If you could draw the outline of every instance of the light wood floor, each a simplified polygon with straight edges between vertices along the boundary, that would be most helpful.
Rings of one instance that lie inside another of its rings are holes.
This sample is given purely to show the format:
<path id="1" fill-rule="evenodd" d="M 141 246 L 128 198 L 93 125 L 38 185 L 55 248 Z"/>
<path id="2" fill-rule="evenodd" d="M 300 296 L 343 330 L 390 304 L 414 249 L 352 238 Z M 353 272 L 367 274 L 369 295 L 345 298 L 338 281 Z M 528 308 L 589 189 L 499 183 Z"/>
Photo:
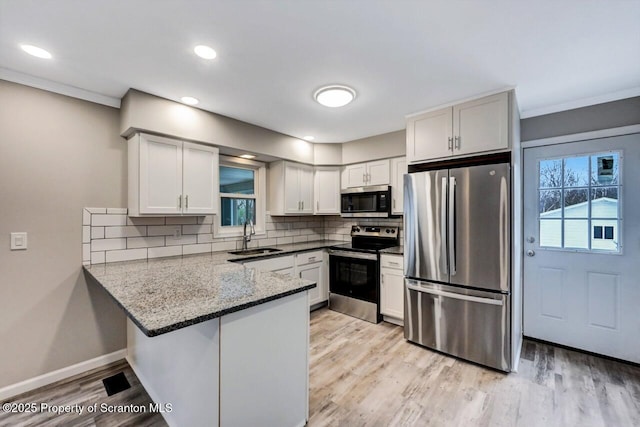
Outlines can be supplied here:
<path id="1" fill-rule="evenodd" d="M 311 314 L 310 426 L 575 426 L 640 426 L 640 368 L 526 340 L 518 373 L 507 375 L 428 350 L 405 341 L 402 328 L 386 323 L 374 325 L 324 309 Z"/>
<path id="2" fill-rule="evenodd" d="M 508 375 L 484 368 L 413 345 L 404 341 L 402 328 L 386 323 L 375 325 L 322 308 L 311 315 L 310 410 L 309 426 L 545 426 L 640 426 L 640 368 L 535 342 L 525 341 L 519 372 Z M 104 369 L 100 369 L 15 398 L 14 402 L 49 402 L 53 404 L 90 404 L 107 402 L 112 405 L 149 404 L 150 399 L 127 364 L 123 362 Z M 0 426 L 166 426 L 160 414 L 102 414 L 98 416 L 10 415 L 0 411 Z M 123 370 L 133 388 L 107 398 L 101 379 Z"/>

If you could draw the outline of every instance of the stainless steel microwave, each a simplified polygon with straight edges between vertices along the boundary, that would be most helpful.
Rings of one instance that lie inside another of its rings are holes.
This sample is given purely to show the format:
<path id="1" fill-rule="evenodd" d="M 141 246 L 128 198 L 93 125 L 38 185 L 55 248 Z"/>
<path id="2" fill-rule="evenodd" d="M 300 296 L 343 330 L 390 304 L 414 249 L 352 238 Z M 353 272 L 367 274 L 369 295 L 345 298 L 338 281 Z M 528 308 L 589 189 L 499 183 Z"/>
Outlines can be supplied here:
<path id="1" fill-rule="evenodd" d="M 390 215 L 391 201 L 391 186 L 371 186 L 369 187 L 362 187 L 346 189 L 341 191 L 341 216 L 346 217 L 387 217 Z"/>

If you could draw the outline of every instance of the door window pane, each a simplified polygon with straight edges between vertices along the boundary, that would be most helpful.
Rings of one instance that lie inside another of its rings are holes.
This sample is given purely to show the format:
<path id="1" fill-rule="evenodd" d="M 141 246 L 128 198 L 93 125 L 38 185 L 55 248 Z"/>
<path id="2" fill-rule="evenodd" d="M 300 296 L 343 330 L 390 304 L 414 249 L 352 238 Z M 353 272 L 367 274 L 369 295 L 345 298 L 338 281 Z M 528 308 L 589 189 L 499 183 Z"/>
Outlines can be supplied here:
<path id="1" fill-rule="evenodd" d="M 562 194 L 560 190 L 540 190 L 539 205 L 539 212 L 541 217 L 550 218 L 561 218 L 561 194 Z"/>
<path id="2" fill-rule="evenodd" d="M 589 186 L 589 157 L 571 157 L 564 159 L 563 182 L 563 187 Z"/>
<path id="3" fill-rule="evenodd" d="M 539 241 L 541 247 L 620 252 L 619 240 L 621 223 L 619 212 L 621 157 L 619 151 L 556 159 L 539 160 L 538 192 L 539 232 Z"/>
<path id="4" fill-rule="evenodd" d="M 547 247 L 562 248 L 562 221 L 558 219 L 559 220 L 546 220 L 540 219 L 540 246 Z"/>
<path id="5" fill-rule="evenodd" d="M 539 188 L 562 188 L 562 159 L 553 159 L 551 160 L 544 160 L 540 161 L 539 168 Z"/>
<path id="6" fill-rule="evenodd" d="M 576 190 L 564 190 L 564 218 L 589 218 L 588 193 L 588 189 L 578 189 Z"/>
<path id="7" fill-rule="evenodd" d="M 589 221 L 585 219 L 586 220 L 564 220 L 564 248 L 589 249 L 589 234 L 588 225 Z"/>
<path id="8" fill-rule="evenodd" d="M 220 166 L 219 169 L 220 189 L 220 193 L 231 194 L 254 194 L 254 175 L 255 171 L 247 169 L 225 166 Z"/>
<path id="9" fill-rule="evenodd" d="M 244 225 L 246 221 L 251 220 L 255 223 L 255 199 L 246 199 L 223 197 L 221 199 L 221 226 L 235 226 Z"/>
<path id="10" fill-rule="evenodd" d="M 606 185 L 619 185 L 619 153 L 607 153 L 605 154 L 595 155 L 591 156 L 591 183 L 593 186 Z"/>
<path id="11" fill-rule="evenodd" d="M 592 249 L 597 250 L 618 251 L 618 220 L 599 220 L 593 219 L 593 237 L 591 243 Z"/>
<path id="12" fill-rule="evenodd" d="M 593 218 L 618 218 L 618 187 L 599 187 L 591 189 L 591 209 Z"/>

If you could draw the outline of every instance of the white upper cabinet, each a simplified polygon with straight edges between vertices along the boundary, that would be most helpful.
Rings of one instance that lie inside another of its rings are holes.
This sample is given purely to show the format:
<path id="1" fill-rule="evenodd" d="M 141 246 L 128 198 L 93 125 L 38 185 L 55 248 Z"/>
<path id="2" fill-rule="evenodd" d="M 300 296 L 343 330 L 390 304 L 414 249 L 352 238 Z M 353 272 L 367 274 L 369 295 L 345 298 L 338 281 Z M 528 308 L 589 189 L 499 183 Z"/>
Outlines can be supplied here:
<path id="1" fill-rule="evenodd" d="M 314 194 L 314 172 L 313 167 L 306 165 L 285 161 L 279 161 L 270 164 L 269 171 L 269 207 L 271 215 L 304 215 L 313 214 Z"/>
<path id="2" fill-rule="evenodd" d="M 445 108 L 445 109 L 429 112 L 416 117 L 407 121 L 407 157 L 410 162 L 445 157 L 452 155 L 453 131 L 453 112 L 452 108 Z"/>
<path id="3" fill-rule="evenodd" d="M 314 174 L 314 192 L 315 202 L 313 206 L 315 215 L 336 215 L 340 214 L 340 187 L 341 173 L 340 168 L 334 167 L 316 167 Z"/>
<path id="4" fill-rule="evenodd" d="M 183 142 L 178 140 L 145 134 L 136 134 L 128 141 L 128 204 L 130 216 L 151 215 L 196 215 L 215 214 L 217 210 L 218 178 L 218 148 Z"/>
<path id="5" fill-rule="evenodd" d="M 366 185 L 366 176 L 367 172 L 366 163 L 358 164 L 349 165 L 345 167 L 345 182 L 342 188 L 358 187 L 362 187 Z"/>
<path id="6" fill-rule="evenodd" d="M 406 157 L 400 157 L 391 159 L 391 183 L 392 191 L 391 189 L 392 203 L 392 214 L 397 215 L 403 214 L 404 175 L 408 172 L 407 167 Z"/>
<path id="7" fill-rule="evenodd" d="M 385 160 L 381 160 L 358 164 L 349 165 L 345 167 L 344 176 L 343 188 L 348 188 L 379 185 L 390 185 L 390 164 L 388 159 Z"/>
<path id="8" fill-rule="evenodd" d="M 479 153 L 509 149 L 510 145 L 509 136 L 509 92 L 504 92 L 456 105 L 407 118 L 407 161 L 411 163 Z"/>
<path id="9" fill-rule="evenodd" d="M 464 103 L 453 107 L 454 151 L 454 155 L 464 155 L 481 152 L 505 149 L 509 148 L 508 94 L 506 92 Z"/>
<path id="10" fill-rule="evenodd" d="M 188 214 L 209 214 L 217 211 L 219 162 L 218 149 L 208 146 L 184 142 L 183 147 L 183 188 L 184 200 L 183 213 Z"/>

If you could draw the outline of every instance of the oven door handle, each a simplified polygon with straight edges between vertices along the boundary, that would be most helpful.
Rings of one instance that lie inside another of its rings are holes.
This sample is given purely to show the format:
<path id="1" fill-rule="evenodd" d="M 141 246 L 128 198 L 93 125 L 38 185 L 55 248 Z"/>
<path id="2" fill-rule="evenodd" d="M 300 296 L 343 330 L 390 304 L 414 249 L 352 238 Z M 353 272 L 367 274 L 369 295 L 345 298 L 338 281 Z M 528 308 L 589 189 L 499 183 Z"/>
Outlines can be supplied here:
<path id="1" fill-rule="evenodd" d="M 365 253 L 348 251 L 340 250 L 329 250 L 329 256 L 338 256 L 346 258 L 352 258 L 370 260 L 377 261 L 378 258 L 376 254 Z"/>

